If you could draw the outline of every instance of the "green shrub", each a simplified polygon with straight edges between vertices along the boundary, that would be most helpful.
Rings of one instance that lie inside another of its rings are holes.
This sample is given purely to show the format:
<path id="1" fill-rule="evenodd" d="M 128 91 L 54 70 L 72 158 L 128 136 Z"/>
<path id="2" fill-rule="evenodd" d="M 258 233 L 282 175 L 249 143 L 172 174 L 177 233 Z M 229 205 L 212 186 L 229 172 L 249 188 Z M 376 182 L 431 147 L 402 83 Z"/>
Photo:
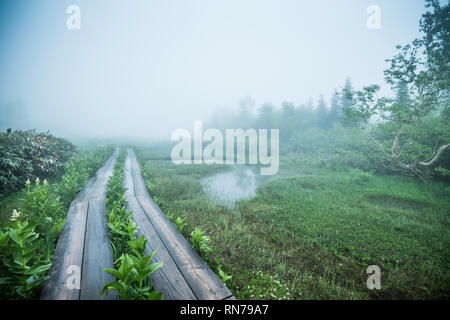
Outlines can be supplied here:
<path id="1" fill-rule="evenodd" d="M 65 223 L 65 213 L 70 203 L 77 193 L 86 183 L 90 175 L 97 170 L 110 154 L 113 147 L 106 147 L 74 158 L 66 165 L 68 169 L 60 183 L 51 185 L 47 183 L 45 178 L 42 182 L 38 177 L 32 183 L 29 178 L 24 182 L 25 188 L 20 194 L 21 198 L 17 204 L 20 208 L 21 214 L 15 209 L 9 223 L 4 224 L 0 232 L 0 286 L 0 298 L 17 299 L 37 298 L 41 288 L 46 278 L 46 274 L 49 268 L 57 239 Z M 71 168 L 79 168 L 79 173 Z M 63 198 L 63 203 L 59 200 Z"/>
<path id="2" fill-rule="evenodd" d="M 37 177 L 44 178 L 52 177 L 64 171 L 65 164 L 71 157 L 75 151 L 75 146 L 64 139 L 55 137 L 48 133 L 38 133 L 33 130 L 28 131 L 0 132 L 0 195 L 5 195 L 22 187 L 27 179 L 33 180 Z"/>
<path id="3" fill-rule="evenodd" d="M 350 174 L 350 178 L 353 183 L 359 184 L 363 184 L 368 182 L 373 178 L 373 174 L 371 172 L 359 170 L 360 169 L 351 169 Z"/>
<path id="4" fill-rule="evenodd" d="M 6 232 L 0 231 L 0 257 L 8 276 L 0 278 L 0 284 L 2 288 L 2 296 L 9 298 L 20 297 L 26 299 L 36 298 L 40 288 L 48 277 L 46 274 L 51 265 L 50 260 L 43 258 L 39 250 L 42 245 L 44 240 L 39 238 L 39 234 L 35 232 L 36 224 L 29 223 L 26 218 L 22 217 L 20 213 L 14 210 L 10 223 L 5 226 Z"/>
<path id="5" fill-rule="evenodd" d="M 25 196 L 22 200 L 23 204 L 22 209 L 32 223 L 40 223 L 39 227 L 43 229 L 38 231 L 44 231 L 58 219 L 63 217 L 61 205 L 59 201 L 59 197 L 49 189 L 49 185 L 45 178 L 42 184 L 37 177 L 33 186 L 29 180 L 27 180 L 26 185 Z"/>

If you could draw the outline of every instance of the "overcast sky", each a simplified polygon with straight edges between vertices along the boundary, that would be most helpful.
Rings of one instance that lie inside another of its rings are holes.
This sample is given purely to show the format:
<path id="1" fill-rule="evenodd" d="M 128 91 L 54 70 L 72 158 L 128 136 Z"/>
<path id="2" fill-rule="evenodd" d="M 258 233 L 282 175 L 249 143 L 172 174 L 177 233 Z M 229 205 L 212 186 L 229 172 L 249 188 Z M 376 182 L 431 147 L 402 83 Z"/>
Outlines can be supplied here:
<path id="1" fill-rule="evenodd" d="M 384 60 L 393 56 L 396 44 L 405 44 L 417 37 L 420 16 L 425 10 L 423 0 L 195 0 L 2 0 L 0 6 L 0 106 L 23 106 L 26 111 L 23 126 L 50 130 L 59 135 L 131 136 L 169 138 L 173 128 L 184 127 L 192 130 L 193 120 L 206 120 L 214 110 L 221 108 L 235 108 L 242 96 L 249 95 L 255 99 L 257 106 L 268 101 L 278 105 L 283 101 L 293 102 L 297 105 L 323 93 L 328 101 L 334 89 L 343 85 L 346 77 L 350 77 L 355 87 L 374 83 L 383 85 L 383 69 L 387 66 Z M 67 6 L 77 4 L 81 10 L 81 30 L 70 30 L 66 28 Z M 365 11 L 370 4 L 381 7 L 381 30 L 371 30 L 365 25 L 369 15 Z"/>

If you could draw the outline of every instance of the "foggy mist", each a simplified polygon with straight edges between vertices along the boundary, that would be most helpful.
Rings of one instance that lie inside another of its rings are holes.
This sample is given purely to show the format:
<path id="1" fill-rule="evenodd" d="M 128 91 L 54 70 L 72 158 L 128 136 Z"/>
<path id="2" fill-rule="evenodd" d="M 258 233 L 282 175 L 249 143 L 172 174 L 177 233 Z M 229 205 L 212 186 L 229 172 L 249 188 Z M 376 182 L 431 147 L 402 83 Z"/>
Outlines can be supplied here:
<path id="1" fill-rule="evenodd" d="M 368 30 L 366 9 L 374 1 L 306 1 L 294 0 L 272 1 L 199 0 L 181 1 L 53 1 L 19 0 L 0 4 L 0 92 L 1 128 L 50 130 L 55 134 L 66 137 L 138 137 L 142 139 L 169 139 L 171 130 L 182 127 L 192 131 L 193 120 L 207 120 L 214 114 L 236 110 L 240 97 L 251 95 L 257 108 L 268 101 L 278 107 L 284 100 L 299 105 L 313 98 L 315 102 L 322 93 L 328 102 L 334 89 L 342 87 L 347 76 L 358 86 L 383 82 L 384 59 L 394 53 L 395 45 L 410 42 L 418 33 L 418 21 L 423 9 L 424 1 L 375 1 L 383 9 L 381 30 Z M 67 7 L 72 4 L 79 5 L 81 12 L 81 30 L 70 30 L 66 27 Z"/>
<path id="2" fill-rule="evenodd" d="M 449 300 L 450 296 L 450 34 L 450 0 L 47 0 L 0 0 L 0 300 L 147 300 L 146 315 L 160 308 L 168 320 L 194 316 L 222 319 L 236 315 L 255 318 L 278 318 L 291 307 L 298 313 L 304 300 Z M 172 300 L 169 306 L 148 300 Z M 281 304 L 271 300 L 296 301 Z"/>

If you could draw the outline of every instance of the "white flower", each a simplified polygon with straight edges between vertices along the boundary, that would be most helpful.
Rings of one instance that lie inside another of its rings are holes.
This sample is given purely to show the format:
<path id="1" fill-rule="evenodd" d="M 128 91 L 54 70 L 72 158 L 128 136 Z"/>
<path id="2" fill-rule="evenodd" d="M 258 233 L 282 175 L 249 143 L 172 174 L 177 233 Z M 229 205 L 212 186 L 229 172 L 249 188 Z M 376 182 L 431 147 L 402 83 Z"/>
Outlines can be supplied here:
<path id="1" fill-rule="evenodd" d="M 31 183 L 29 179 L 29 177 L 26 181 L 26 184 L 27 186 L 31 184 Z"/>
<path id="2" fill-rule="evenodd" d="M 38 185 L 39 185 L 40 181 L 40 180 L 38 176 L 35 180 L 35 184 Z"/>
<path id="3" fill-rule="evenodd" d="M 48 183 L 46 179 L 44 179 L 43 183 L 44 185 L 48 185 Z"/>
<path id="4" fill-rule="evenodd" d="M 19 212 L 15 209 L 14 209 L 12 214 L 10 218 L 11 221 L 14 221 L 20 217 L 20 212 Z"/>

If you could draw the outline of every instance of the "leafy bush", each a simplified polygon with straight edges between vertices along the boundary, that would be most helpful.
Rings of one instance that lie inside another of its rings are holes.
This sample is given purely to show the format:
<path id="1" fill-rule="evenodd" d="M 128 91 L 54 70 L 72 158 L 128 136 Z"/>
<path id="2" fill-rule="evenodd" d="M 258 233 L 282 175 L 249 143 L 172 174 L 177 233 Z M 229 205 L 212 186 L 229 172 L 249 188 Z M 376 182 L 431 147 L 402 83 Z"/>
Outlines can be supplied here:
<path id="1" fill-rule="evenodd" d="M 25 190 L 19 194 L 22 196 L 18 204 L 22 213 L 14 211 L 9 223 L 4 224 L 0 232 L 0 278 L 0 298 L 17 299 L 17 298 L 26 299 L 37 298 L 43 283 L 47 279 L 46 274 L 49 268 L 57 239 L 65 223 L 65 212 L 74 197 L 81 187 L 85 185 L 90 175 L 97 170 L 110 154 L 112 147 L 105 147 L 81 156 L 76 156 L 76 160 L 72 160 L 65 168 L 71 168 L 73 163 L 77 163 L 75 167 L 79 169 L 80 175 L 75 171 L 68 170 L 60 183 L 52 185 L 48 184 L 45 178 L 42 182 L 38 177 L 33 184 L 28 178 L 25 184 Z M 62 196 L 66 201 L 60 202 Z"/>
<path id="2" fill-rule="evenodd" d="M 350 180 L 354 183 L 359 184 L 363 184 L 368 182 L 373 178 L 373 174 L 371 172 L 359 170 L 360 169 L 355 168 L 350 170 L 350 176 L 349 174 Z"/>
<path id="3" fill-rule="evenodd" d="M 39 234 L 35 232 L 36 224 L 29 223 L 26 218 L 23 218 L 20 213 L 14 210 L 10 223 L 6 225 L 6 232 L 0 231 L 0 255 L 2 262 L 8 273 L 6 277 L 0 278 L 0 284 L 2 287 L 2 294 L 9 298 L 13 298 L 18 296 L 26 299 L 35 298 L 39 288 L 49 276 L 45 276 L 51 265 L 50 259 L 43 259 L 40 250 L 39 250 L 44 240 L 39 238 Z"/>
<path id="4" fill-rule="evenodd" d="M 49 132 L 45 133 L 38 133 L 33 130 L 27 131 L 15 131 L 13 132 L 9 131 L 0 133 L 0 195 L 4 195 L 18 189 L 24 185 L 27 179 L 34 180 L 36 177 L 45 178 L 51 177 L 63 171 L 65 163 L 70 159 L 75 150 L 75 146 L 66 140 L 52 136 Z"/>
<path id="5" fill-rule="evenodd" d="M 29 180 L 27 181 L 21 208 L 29 221 L 36 226 L 37 232 L 45 236 L 45 244 L 44 248 L 49 259 L 51 259 L 53 252 L 54 243 L 58 237 L 65 221 L 64 212 L 61 204 L 59 200 L 59 196 L 51 190 L 49 185 L 45 179 L 41 184 L 40 180 L 37 177 L 33 186 Z"/>

